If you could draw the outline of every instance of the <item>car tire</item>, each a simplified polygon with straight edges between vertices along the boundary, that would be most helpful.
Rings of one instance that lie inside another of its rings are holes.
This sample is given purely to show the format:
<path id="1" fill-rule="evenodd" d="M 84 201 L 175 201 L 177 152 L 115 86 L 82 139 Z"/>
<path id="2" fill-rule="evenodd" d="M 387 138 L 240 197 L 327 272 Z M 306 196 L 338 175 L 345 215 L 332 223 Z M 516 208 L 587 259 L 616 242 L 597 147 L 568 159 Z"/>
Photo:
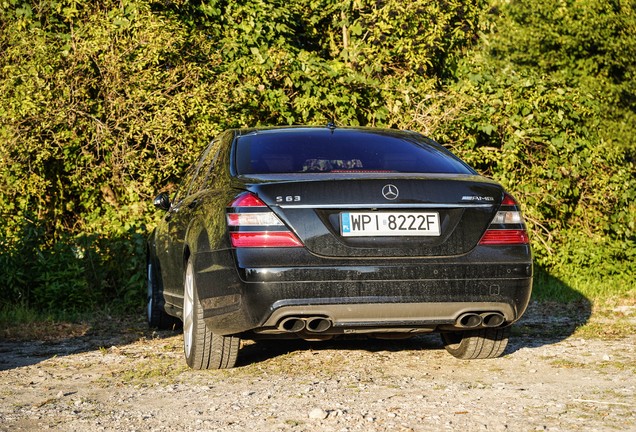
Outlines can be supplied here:
<path id="1" fill-rule="evenodd" d="M 184 339 L 184 351 L 187 365 L 193 369 L 222 369 L 235 367 L 241 338 L 234 336 L 223 336 L 212 333 L 205 324 L 202 314 L 202 308 L 199 300 L 194 278 L 193 262 L 189 259 L 187 264 L 184 282 L 183 333 Z"/>
<path id="2" fill-rule="evenodd" d="M 151 262 L 148 262 L 147 267 L 147 321 L 150 327 L 157 328 L 161 330 L 172 330 L 181 328 L 182 324 L 181 320 L 168 314 L 159 306 L 161 293 L 159 293 L 155 270 Z"/>
<path id="3" fill-rule="evenodd" d="M 450 354 L 459 359 L 480 359 L 495 358 L 501 355 L 504 351 L 507 345 L 512 327 L 509 326 L 504 328 L 490 328 L 475 330 L 442 333 L 441 336 L 445 348 Z"/>

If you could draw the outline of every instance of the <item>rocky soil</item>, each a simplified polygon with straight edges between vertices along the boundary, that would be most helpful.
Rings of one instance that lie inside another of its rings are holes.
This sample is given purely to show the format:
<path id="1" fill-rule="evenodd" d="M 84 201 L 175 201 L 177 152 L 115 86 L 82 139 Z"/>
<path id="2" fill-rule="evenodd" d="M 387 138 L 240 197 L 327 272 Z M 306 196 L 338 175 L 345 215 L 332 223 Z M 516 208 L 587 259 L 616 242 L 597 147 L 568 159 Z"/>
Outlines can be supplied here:
<path id="1" fill-rule="evenodd" d="M 533 303 L 522 321 L 515 324 L 511 341 L 503 357 L 491 360 L 459 361 L 445 352 L 438 335 L 417 336 L 408 340 L 340 340 L 315 343 L 300 341 L 247 341 L 242 345 L 237 369 L 217 371 L 191 371 L 184 364 L 181 335 L 173 332 L 159 332 L 146 329 L 141 321 L 95 323 L 74 335 L 59 336 L 38 341 L 13 339 L 7 330 L 0 344 L 0 431 L 55 429 L 67 431 L 124 430 L 332 431 L 531 430 L 636 430 L 636 313 L 633 307 L 591 313 L 583 307 Z"/>

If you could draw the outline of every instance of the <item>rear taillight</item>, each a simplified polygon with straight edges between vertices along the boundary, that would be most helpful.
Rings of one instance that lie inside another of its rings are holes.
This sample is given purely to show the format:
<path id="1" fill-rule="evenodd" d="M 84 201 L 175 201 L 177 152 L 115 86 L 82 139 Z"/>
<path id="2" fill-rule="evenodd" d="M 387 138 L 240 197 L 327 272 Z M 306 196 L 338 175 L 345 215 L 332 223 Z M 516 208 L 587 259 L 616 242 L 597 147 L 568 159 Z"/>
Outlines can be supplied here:
<path id="1" fill-rule="evenodd" d="M 493 219 L 491 223 L 494 224 L 523 224 L 524 221 L 519 211 L 499 211 Z"/>
<path id="2" fill-rule="evenodd" d="M 252 193 L 246 192 L 237 197 L 227 206 L 226 213 L 227 224 L 230 230 L 230 238 L 232 246 L 236 248 L 243 247 L 302 247 L 302 244 L 296 236 L 288 230 L 278 216 L 267 207 L 265 203 Z"/>
<path id="3" fill-rule="evenodd" d="M 227 214 L 228 226 L 282 226 L 283 224 L 277 216 L 272 212 L 264 212 L 262 213 L 233 213 Z"/>
<path id="4" fill-rule="evenodd" d="M 229 203 L 227 207 L 234 207 L 238 208 L 243 207 L 267 207 L 265 203 L 253 194 L 247 192 L 240 195 L 236 198 L 230 203 Z"/>
<path id="5" fill-rule="evenodd" d="M 501 204 L 503 206 L 509 205 L 512 206 L 516 206 L 518 205 L 516 201 L 510 194 L 506 193 L 504 194 L 504 198 Z"/>
<path id="6" fill-rule="evenodd" d="M 230 234 L 233 247 L 298 247 L 303 246 L 294 234 L 290 232 L 234 232 Z"/>
<path id="7" fill-rule="evenodd" d="M 529 244 L 529 237 L 526 229 L 525 222 L 519 209 L 516 200 L 506 192 L 500 208 L 480 242 L 481 245 L 512 244 Z"/>
<path id="8" fill-rule="evenodd" d="M 524 230 L 487 230 L 485 234 L 479 244 L 524 244 L 529 243 L 529 238 L 527 232 Z"/>

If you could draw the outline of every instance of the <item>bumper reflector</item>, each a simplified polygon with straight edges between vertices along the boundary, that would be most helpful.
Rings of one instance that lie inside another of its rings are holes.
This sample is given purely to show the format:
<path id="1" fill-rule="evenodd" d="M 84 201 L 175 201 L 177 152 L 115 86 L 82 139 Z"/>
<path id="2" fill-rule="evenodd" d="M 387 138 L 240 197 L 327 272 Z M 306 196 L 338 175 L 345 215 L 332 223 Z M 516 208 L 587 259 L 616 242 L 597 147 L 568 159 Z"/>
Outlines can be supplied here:
<path id="1" fill-rule="evenodd" d="M 529 244 L 529 236 L 525 230 L 487 230 L 480 242 L 480 244 Z"/>
<path id="2" fill-rule="evenodd" d="M 232 232 L 230 234 L 231 242 L 233 247 L 302 247 L 302 244 L 294 234 L 290 232 Z"/>

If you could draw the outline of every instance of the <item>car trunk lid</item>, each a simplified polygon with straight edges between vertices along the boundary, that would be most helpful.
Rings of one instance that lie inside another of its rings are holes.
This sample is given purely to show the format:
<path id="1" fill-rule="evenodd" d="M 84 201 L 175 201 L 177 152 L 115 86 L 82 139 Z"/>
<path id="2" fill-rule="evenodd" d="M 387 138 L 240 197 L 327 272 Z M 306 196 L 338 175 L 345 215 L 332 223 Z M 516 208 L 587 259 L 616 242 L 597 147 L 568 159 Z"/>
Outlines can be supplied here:
<path id="1" fill-rule="evenodd" d="M 477 175 L 455 174 L 432 174 L 332 173 L 308 174 L 275 174 L 238 176 L 233 186 L 252 192 L 265 202 L 298 237 L 309 251 L 318 255 L 332 257 L 393 257 L 397 256 L 428 257 L 463 255 L 476 246 L 493 218 L 503 198 L 503 188 L 495 182 Z M 402 226 L 424 227 L 422 219 L 431 214 L 428 225 L 432 232 L 415 235 L 407 229 L 373 233 L 363 236 L 343 233 L 342 222 L 343 215 L 360 219 L 361 215 L 371 216 L 374 222 L 394 216 Z M 434 219 L 438 223 L 437 228 L 431 223 Z M 405 226 L 402 217 L 408 220 Z"/>

